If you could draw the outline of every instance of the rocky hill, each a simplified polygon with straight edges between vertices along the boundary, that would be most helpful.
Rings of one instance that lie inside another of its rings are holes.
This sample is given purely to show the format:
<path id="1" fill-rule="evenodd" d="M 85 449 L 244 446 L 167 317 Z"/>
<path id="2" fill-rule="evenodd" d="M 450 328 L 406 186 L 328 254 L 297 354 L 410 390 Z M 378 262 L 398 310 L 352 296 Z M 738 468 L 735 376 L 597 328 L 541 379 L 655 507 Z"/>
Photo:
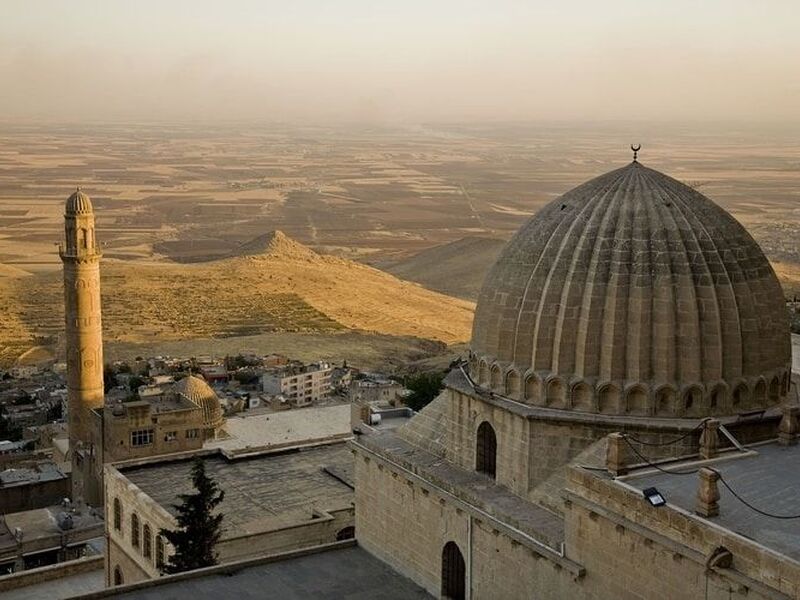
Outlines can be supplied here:
<path id="1" fill-rule="evenodd" d="M 419 283 L 429 289 L 450 295 L 472 300 L 476 299 L 486 273 L 496 260 L 505 245 L 505 240 L 477 236 L 463 238 L 453 242 L 427 249 L 407 259 L 393 263 L 378 265 L 383 269 L 400 278 Z"/>
<path id="2" fill-rule="evenodd" d="M 243 336 L 272 331 L 325 332 L 355 330 L 435 340 L 449 344 L 469 339 L 474 304 L 433 292 L 366 265 L 335 257 L 321 255 L 276 231 L 240 245 L 228 258 L 203 263 L 181 264 L 177 263 L 105 260 L 102 267 L 102 293 L 105 340 L 126 342 Z M 33 344 L 35 336 L 55 335 L 63 329 L 63 295 L 60 272 L 21 278 L 7 278 L 0 286 L 0 299 L 10 303 L 2 318 L 6 354 Z"/>

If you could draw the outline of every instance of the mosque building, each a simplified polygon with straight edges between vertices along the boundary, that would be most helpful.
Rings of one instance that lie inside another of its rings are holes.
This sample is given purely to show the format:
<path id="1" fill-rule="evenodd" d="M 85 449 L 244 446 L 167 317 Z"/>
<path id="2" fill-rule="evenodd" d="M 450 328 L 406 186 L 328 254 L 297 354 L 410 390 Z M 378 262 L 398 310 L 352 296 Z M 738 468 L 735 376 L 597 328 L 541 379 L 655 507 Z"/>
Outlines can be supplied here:
<path id="1" fill-rule="evenodd" d="M 95 232 L 95 215 L 90 197 L 78 188 L 67 200 L 65 207 L 65 242 L 59 250 L 63 265 L 65 300 L 65 329 L 66 337 L 69 441 L 72 466 L 72 499 L 96 506 L 104 504 L 103 469 L 105 463 L 201 448 L 205 440 L 215 439 L 224 425 L 223 411 L 219 399 L 207 383 L 198 377 L 190 376 L 179 381 L 163 396 L 112 405 L 105 405 L 103 370 L 103 350 L 100 281 L 101 254 Z"/>
<path id="2" fill-rule="evenodd" d="M 106 466 L 106 513 L 114 517 L 108 529 L 107 584 L 121 585 L 91 597 L 212 597 L 280 590 L 281 597 L 436 597 L 463 600 L 534 598 L 591 600 L 673 598 L 800 600 L 800 469 L 797 376 L 792 376 L 789 325 L 780 283 L 758 244 L 732 216 L 693 188 L 639 163 L 635 153 L 633 163 L 578 186 L 544 207 L 515 234 L 487 276 L 478 300 L 469 355 L 447 375 L 443 392 L 405 424 L 391 430 L 356 421 L 349 453 L 343 443 L 242 457 L 206 456 L 231 494 L 225 518 L 233 524 L 220 548 L 221 565 L 191 573 L 159 577 L 159 564 L 172 550 L 150 534 L 170 523 L 169 503 L 186 480 L 186 465 L 174 456 Z M 97 403 L 93 366 L 99 347 L 99 311 L 86 334 L 70 330 L 70 319 L 95 302 L 73 291 L 98 287 L 75 283 L 74 263 L 94 265 L 94 235 L 71 233 L 68 202 L 68 247 L 62 250 L 67 287 L 68 341 L 80 356 L 70 362 L 70 400 L 79 410 Z M 172 401 L 192 406 L 204 438 L 215 436 L 222 415 L 203 381 L 188 378 L 176 384 Z M 75 201 L 74 214 L 91 214 L 88 198 Z M 277 513 L 264 520 L 265 506 Z"/>
<path id="3" fill-rule="evenodd" d="M 800 598 L 800 514 L 796 503 L 798 459 L 796 391 L 792 388 L 790 336 L 781 286 L 760 247 L 732 216 L 694 189 L 634 160 L 631 164 L 580 185 L 544 207 L 515 234 L 486 278 L 477 303 L 469 360 L 446 376 L 444 392 L 404 426 L 390 432 L 366 431 L 351 443 L 355 453 L 356 535 L 359 545 L 439 598 Z"/>

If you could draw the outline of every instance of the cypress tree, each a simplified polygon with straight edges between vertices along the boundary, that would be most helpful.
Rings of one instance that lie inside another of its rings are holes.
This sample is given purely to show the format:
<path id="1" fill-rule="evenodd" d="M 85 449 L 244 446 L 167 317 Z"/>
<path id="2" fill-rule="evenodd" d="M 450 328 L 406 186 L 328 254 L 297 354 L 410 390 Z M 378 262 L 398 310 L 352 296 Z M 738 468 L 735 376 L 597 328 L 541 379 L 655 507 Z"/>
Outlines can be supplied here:
<path id="1" fill-rule="evenodd" d="M 200 457 L 196 457 L 192 467 L 192 480 L 196 492 L 192 494 L 184 494 L 178 495 L 182 503 L 173 505 L 177 512 L 176 520 L 178 527 L 175 531 L 161 529 L 160 533 L 174 547 L 175 551 L 163 568 L 164 573 L 176 573 L 216 565 L 217 559 L 215 547 L 220 538 L 223 514 L 214 514 L 214 509 L 224 500 L 224 492 L 213 479 L 206 474 L 204 461 Z"/>

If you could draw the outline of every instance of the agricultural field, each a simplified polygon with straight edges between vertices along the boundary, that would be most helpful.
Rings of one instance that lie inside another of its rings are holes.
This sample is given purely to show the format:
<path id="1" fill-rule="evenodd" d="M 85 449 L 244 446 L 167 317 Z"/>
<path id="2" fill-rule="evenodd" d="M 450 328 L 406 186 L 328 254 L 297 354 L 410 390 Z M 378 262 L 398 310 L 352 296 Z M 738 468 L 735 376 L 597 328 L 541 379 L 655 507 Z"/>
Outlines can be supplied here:
<path id="1" fill-rule="evenodd" d="M 469 338 L 471 306 L 481 280 L 507 238 L 546 202 L 587 179 L 629 162 L 631 141 L 643 143 L 640 161 L 697 187 L 741 221 L 765 249 L 789 294 L 800 294 L 800 139 L 796 132 L 727 127 L 616 125 L 550 125 L 420 126 L 400 128 L 174 125 L 31 126 L 0 123 L 0 305 L 0 360 L 7 362 L 33 345 L 58 346 L 61 314 L 60 267 L 55 245 L 63 238 L 63 202 L 78 184 L 93 198 L 104 255 L 103 283 L 106 338 L 115 346 L 153 341 L 231 339 L 280 332 L 339 334 L 349 331 L 460 344 Z M 314 255 L 274 258 L 255 266 L 248 246 L 277 231 Z M 357 272 L 358 264 L 381 268 L 398 276 L 381 280 L 379 271 Z M 422 286 L 460 299 L 430 294 Z"/>

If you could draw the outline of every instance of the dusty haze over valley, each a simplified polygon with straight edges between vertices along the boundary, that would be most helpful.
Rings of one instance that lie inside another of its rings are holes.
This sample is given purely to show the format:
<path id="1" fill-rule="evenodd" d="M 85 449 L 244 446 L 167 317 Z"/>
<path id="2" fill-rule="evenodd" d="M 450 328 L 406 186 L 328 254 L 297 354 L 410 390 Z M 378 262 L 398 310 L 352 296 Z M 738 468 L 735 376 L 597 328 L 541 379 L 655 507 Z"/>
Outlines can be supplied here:
<path id="1" fill-rule="evenodd" d="M 198 126 L 106 125 L 41 126 L 4 124 L 0 130 L 0 294 L 3 298 L 3 357 L 7 362 L 34 344 L 58 349 L 61 320 L 60 262 L 54 244 L 60 239 L 64 196 L 78 183 L 93 197 L 105 259 L 102 272 L 106 339 L 122 352 L 140 342 L 256 336 L 272 332 L 295 332 L 299 337 L 350 330 L 384 335 L 451 343 L 468 342 L 472 304 L 485 274 L 512 233 L 543 205 L 580 182 L 630 161 L 629 139 L 644 139 L 641 160 L 697 187 L 741 221 L 761 244 L 780 276 L 787 295 L 800 292 L 800 167 L 800 146 L 790 132 L 751 126 L 521 124 L 423 125 L 411 127 L 311 127 L 247 124 Z M 272 258 L 253 262 L 253 256 L 263 252 Z M 366 265 L 398 275 L 398 280 Z"/>
<path id="2" fill-rule="evenodd" d="M 470 335 L 470 312 L 486 272 L 514 231 L 544 204 L 583 181 L 630 161 L 630 143 L 643 143 L 642 162 L 695 186 L 738 218 L 763 247 L 790 296 L 800 288 L 798 199 L 800 195 L 800 42 L 795 2 L 615 2 L 607 5 L 581 0 L 556 5 L 532 2 L 335 2 L 139 2 L 132 6 L 89 0 L 67 3 L 6 0 L 0 16 L 0 120 L 0 353 L 6 364 L 32 345 L 59 353 L 62 312 L 56 243 L 62 239 L 63 201 L 78 184 L 93 198 L 102 245 L 105 335 L 111 358 L 142 343 L 197 341 L 204 349 L 224 339 L 282 334 L 292 352 L 292 340 L 356 330 L 363 348 L 387 348 L 387 335 L 419 359 L 442 345 L 467 342 Z M 315 253 L 295 275 L 296 259 L 272 253 L 268 268 L 242 269 L 243 254 L 275 232 Z M 345 310 L 347 300 L 364 306 Z"/>

